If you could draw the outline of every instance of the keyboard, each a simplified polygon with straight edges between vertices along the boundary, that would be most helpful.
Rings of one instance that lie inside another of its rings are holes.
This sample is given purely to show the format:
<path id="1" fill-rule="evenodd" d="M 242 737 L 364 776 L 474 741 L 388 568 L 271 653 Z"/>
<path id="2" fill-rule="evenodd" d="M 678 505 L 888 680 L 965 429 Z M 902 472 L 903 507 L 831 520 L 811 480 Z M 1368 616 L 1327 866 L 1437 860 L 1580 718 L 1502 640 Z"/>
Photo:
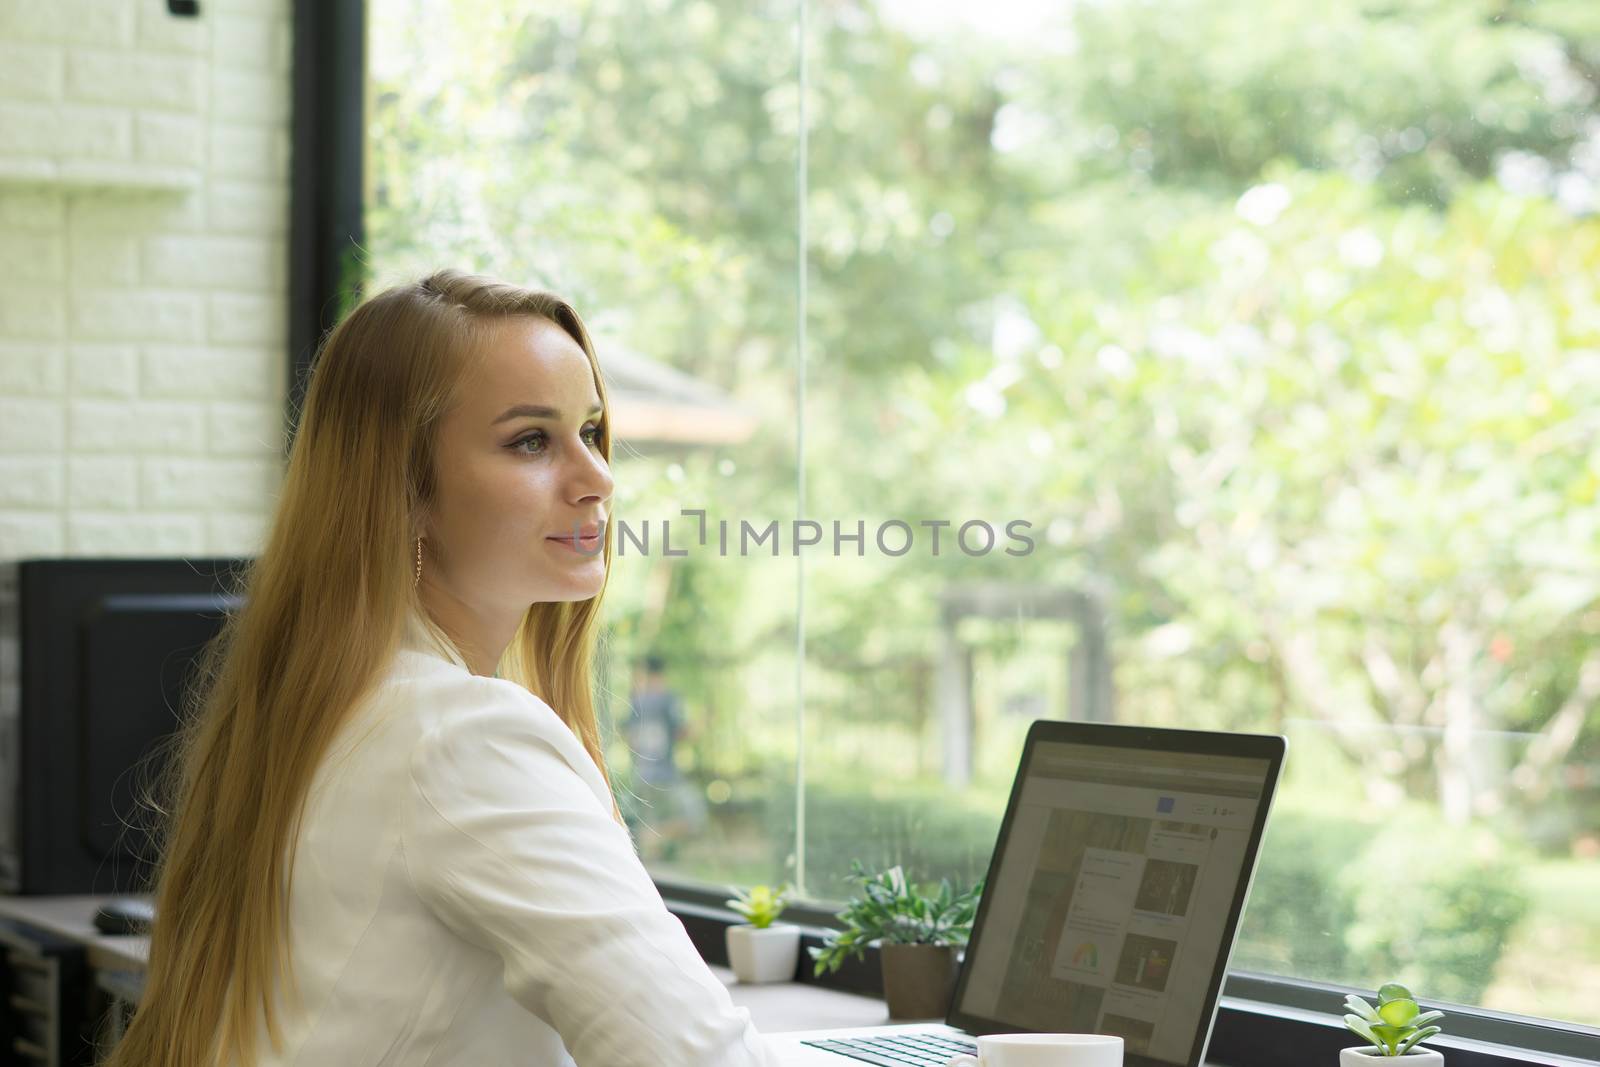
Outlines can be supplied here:
<path id="1" fill-rule="evenodd" d="M 803 1041 L 802 1044 L 868 1063 L 893 1067 L 943 1067 L 957 1054 L 977 1055 L 977 1045 L 965 1037 L 954 1037 L 941 1033 L 896 1033 L 891 1035 Z"/>

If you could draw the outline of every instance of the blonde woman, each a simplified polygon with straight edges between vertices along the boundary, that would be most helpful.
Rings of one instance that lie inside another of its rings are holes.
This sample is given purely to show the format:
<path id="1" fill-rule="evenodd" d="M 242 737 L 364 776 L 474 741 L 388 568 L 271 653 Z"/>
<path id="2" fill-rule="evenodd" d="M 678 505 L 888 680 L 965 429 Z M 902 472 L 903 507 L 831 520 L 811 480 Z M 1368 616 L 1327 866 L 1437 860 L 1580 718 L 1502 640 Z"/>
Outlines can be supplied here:
<path id="1" fill-rule="evenodd" d="M 138 1010 L 108 1062 L 118 1067 L 339 1067 L 765 1065 L 777 1062 L 663 904 L 622 825 L 601 751 L 588 675 L 609 560 L 610 440 L 605 391 L 590 340 L 577 312 L 556 296 L 447 270 L 370 298 L 330 333 L 315 363 L 267 546 L 240 583 L 247 601 L 209 650 L 174 766 L 146 984 Z"/>

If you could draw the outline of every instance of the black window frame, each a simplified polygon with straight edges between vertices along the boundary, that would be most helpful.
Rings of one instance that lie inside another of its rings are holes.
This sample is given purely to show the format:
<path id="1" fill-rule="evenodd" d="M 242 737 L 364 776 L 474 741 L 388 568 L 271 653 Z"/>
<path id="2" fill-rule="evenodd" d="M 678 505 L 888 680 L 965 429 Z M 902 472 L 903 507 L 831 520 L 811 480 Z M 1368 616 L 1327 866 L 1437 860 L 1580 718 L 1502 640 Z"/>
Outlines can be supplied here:
<path id="1" fill-rule="evenodd" d="M 355 290 L 347 266 L 364 242 L 365 105 L 367 8 L 364 0 L 293 0 L 292 17 L 290 220 L 288 267 L 288 326 L 289 356 L 286 425 L 289 429 L 286 452 L 296 432 L 312 362 L 321 339 L 335 324 L 342 304 Z"/>
<path id="2" fill-rule="evenodd" d="M 291 367 L 288 420 L 295 424 L 315 347 L 350 291 L 343 264 L 363 239 L 367 6 L 364 0 L 294 0 L 291 243 L 289 270 Z M 1328 983 L 1230 970 L 1224 985 L 1208 1057 L 1231 1067 L 1280 1067 L 1287 1064 L 1337 1061 L 1337 1050 L 1359 1042 L 1342 1024 L 1343 995 L 1361 990 Z M 1558 1020 L 1518 1016 L 1470 1006 L 1428 1002 L 1448 1013 L 1447 1032 L 1429 1043 L 1446 1051 L 1451 1067 L 1525 1067 L 1530 1064 L 1600 1062 L 1600 1028 Z M 740 919 L 725 907 L 726 892 L 700 883 L 656 877 L 657 888 L 708 963 L 727 965 L 723 930 Z M 881 972 L 876 948 L 868 948 L 865 961 L 848 960 L 836 973 L 813 976 L 809 954 L 802 952 L 797 982 L 873 996 L 881 995 Z M 828 930 L 840 925 L 824 901 L 800 901 L 785 913 L 803 929 L 803 948 L 820 945 Z"/>

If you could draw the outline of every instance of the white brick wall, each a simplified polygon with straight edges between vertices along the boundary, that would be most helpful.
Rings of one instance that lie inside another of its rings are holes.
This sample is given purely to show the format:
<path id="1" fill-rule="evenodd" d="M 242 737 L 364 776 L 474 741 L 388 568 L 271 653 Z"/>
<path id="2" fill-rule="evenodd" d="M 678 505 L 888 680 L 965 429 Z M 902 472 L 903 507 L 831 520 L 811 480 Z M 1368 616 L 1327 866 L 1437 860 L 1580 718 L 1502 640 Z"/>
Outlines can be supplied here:
<path id="1" fill-rule="evenodd" d="M 290 0 L 206 0 L 199 18 L 174 18 L 162 0 L 0 0 L 0 560 L 39 555 L 249 555 L 256 551 L 281 478 L 287 372 L 286 301 L 290 71 Z"/>

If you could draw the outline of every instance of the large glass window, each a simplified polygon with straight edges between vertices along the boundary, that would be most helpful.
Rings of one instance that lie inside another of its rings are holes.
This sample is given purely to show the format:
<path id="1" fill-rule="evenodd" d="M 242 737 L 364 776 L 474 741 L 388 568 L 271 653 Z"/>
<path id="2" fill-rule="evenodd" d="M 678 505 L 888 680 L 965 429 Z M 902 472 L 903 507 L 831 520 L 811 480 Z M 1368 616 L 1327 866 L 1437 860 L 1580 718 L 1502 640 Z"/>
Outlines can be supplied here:
<path id="1" fill-rule="evenodd" d="M 457 264 L 565 293 L 592 325 L 614 394 L 618 519 L 651 542 L 625 545 L 611 582 L 603 678 L 614 772 L 656 876 L 707 885 L 791 879 L 824 904 L 845 895 L 850 860 L 904 864 L 914 880 L 973 879 L 985 868 L 1028 722 L 1045 716 L 1286 733 L 1292 749 L 1234 965 L 1250 971 L 1363 985 L 1398 977 L 1431 998 L 1600 1024 L 1600 410 L 1600 7 L 1583 2 L 1130 0 L 1088 2 L 813 0 L 803 13 L 795 0 L 576 0 L 552 4 L 374 0 L 370 8 L 368 258 L 377 283 Z"/>

